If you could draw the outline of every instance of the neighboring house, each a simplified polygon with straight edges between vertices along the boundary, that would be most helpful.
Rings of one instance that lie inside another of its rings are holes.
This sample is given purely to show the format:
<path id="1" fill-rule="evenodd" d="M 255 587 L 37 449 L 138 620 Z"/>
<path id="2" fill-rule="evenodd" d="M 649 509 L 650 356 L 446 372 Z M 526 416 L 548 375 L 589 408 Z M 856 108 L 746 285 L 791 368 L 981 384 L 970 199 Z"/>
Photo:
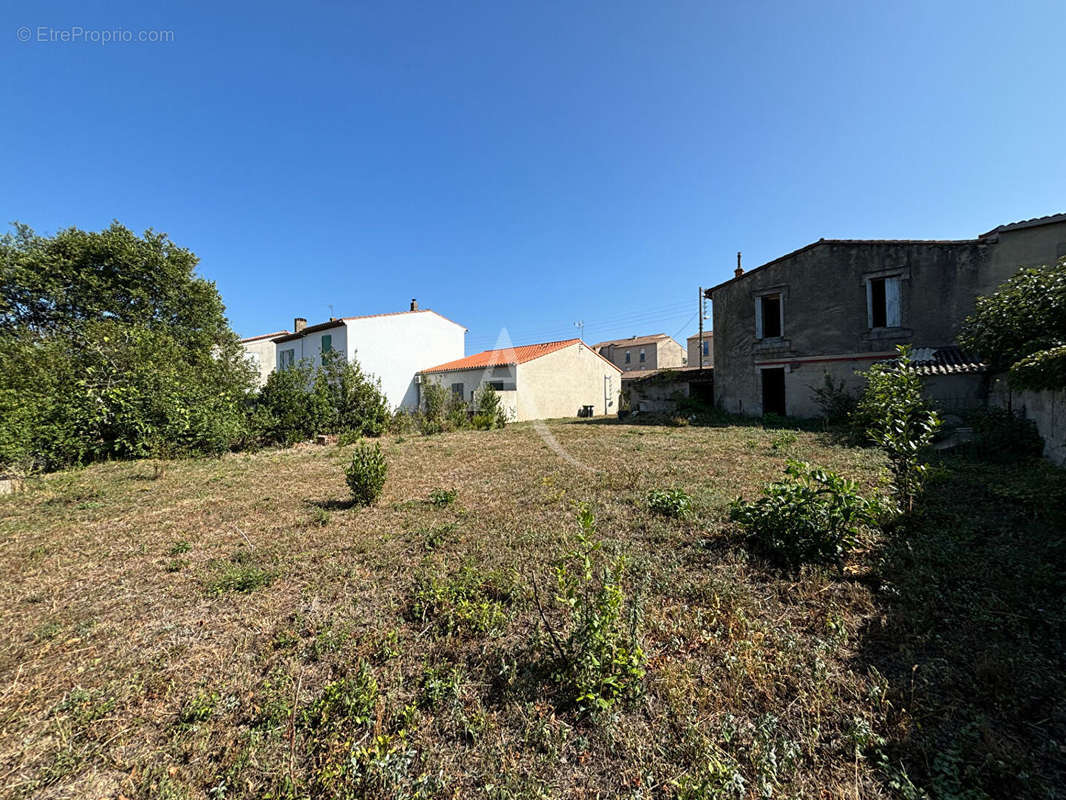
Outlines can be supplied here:
<path id="1" fill-rule="evenodd" d="M 705 331 L 702 335 L 698 334 L 688 337 L 687 342 L 687 366 L 692 367 L 699 367 L 701 363 L 701 348 L 702 350 L 702 365 L 705 370 L 714 366 L 713 331 Z"/>
<path id="2" fill-rule="evenodd" d="M 813 388 L 823 384 L 826 372 L 855 390 L 863 381 L 854 373 L 896 355 L 895 345 L 913 344 L 930 394 L 943 407 L 969 408 L 983 403 L 987 387 L 982 364 L 959 350 L 955 341 L 962 321 L 974 310 L 976 296 L 989 294 L 1020 267 L 1050 264 L 1066 253 L 1066 213 L 998 227 L 973 239 L 948 241 L 898 240 L 820 240 L 747 272 L 737 269 L 736 277 L 705 291 L 713 303 L 715 405 L 729 412 L 757 415 L 767 413 L 817 417 L 820 411 Z"/>
<path id="3" fill-rule="evenodd" d="M 624 371 L 639 370 L 649 370 L 672 367 L 682 367 L 685 363 L 685 350 L 673 338 L 664 334 L 645 336 L 634 336 L 627 339 L 604 341 L 592 346 L 595 351 Z"/>
<path id="4" fill-rule="evenodd" d="M 332 319 L 309 327 L 303 317 L 295 320 L 295 333 L 273 339 L 276 350 L 277 368 L 283 369 L 305 359 L 317 368 L 321 363 L 323 353 L 333 351 L 342 352 L 347 360 L 357 359 L 363 370 L 381 380 L 382 389 L 391 407 L 417 408 L 419 395 L 415 375 L 426 366 L 461 357 L 464 353 L 466 328 L 429 309 L 420 310 L 413 300 L 409 311 Z"/>
<path id="5" fill-rule="evenodd" d="M 706 405 L 713 404 L 713 390 L 714 370 L 708 366 L 703 369 L 691 364 L 684 367 L 653 370 L 624 372 L 622 376 L 622 393 L 627 401 L 629 413 L 636 414 L 641 412 L 662 413 L 673 413 L 678 411 L 680 402 L 684 399 L 691 399 Z"/>
<path id="6" fill-rule="evenodd" d="M 258 370 L 257 386 L 261 388 L 266 383 L 267 379 L 276 366 L 275 359 L 275 345 L 273 339 L 290 333 L 286 330 L 241 339 L 240 342 L 248 359 Z"/>
<path id="7" fill-rule="evenodd" d="M 483 384 L 490 384 L 498 392 L 511 420 L 518 421 L 577 416 L 584 407 L 591 407 L 593 415 L 616 413 L 621 371 L 579 339 L 566 340 L 486 351 L 421 370 L 421 381 L 437 381 L 469 403 Z"/>

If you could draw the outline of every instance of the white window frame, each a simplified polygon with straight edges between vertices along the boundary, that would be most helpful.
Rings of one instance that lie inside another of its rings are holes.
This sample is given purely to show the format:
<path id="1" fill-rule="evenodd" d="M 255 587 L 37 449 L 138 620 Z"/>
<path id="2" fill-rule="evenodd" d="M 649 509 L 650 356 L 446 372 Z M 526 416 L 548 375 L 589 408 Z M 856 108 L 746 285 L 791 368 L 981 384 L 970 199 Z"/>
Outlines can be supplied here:
<path id="1" fill-rule="evenodd" d="M 295 348 L 290 348 L 279 351 L 279 366 L 282 370 L 293 366 L 295 362 Z"/>

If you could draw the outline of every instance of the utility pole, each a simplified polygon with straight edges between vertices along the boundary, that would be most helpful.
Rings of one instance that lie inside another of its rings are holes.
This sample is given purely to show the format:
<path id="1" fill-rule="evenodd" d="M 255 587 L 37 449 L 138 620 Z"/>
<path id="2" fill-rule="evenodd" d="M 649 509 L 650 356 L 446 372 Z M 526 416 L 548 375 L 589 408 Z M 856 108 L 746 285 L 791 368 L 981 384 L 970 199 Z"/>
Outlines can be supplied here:
<path id="1" fill-rule="evenodd" d="M 703 292 L 702 285 L 698 290 L 699 294 L 698 301 L 699 331 L 698 347 L 699 351 L 699 368 L 702 373 L 703 367 L 703 318 L 704 320 Z"/>
<path id="2" fill-rule="evenodd" d="M 579 337 L 583 342 L 583 329 L 584 325 L 583 320 L 579 320 L 574 323 L 574 327 L 579 328 Z"/>

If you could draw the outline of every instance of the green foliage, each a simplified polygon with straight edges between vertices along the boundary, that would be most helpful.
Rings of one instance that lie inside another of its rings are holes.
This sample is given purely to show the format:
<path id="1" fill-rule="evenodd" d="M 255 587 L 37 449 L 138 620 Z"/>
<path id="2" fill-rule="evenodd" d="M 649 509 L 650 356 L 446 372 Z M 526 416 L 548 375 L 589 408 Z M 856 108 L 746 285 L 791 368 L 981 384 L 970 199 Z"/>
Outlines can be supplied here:
<path id="1" fill-rule="evenodd" d="M 237 550 L 228 561 L 214 564 L 214 573 L 206 583 L 207 594 L 220 595 L 228 592 L 241 593 L 248 593 L 271 584 L 277 577 L 277 572 L 260 565 L 252 554 L 245 550 Z"/>
<path id="2" fill-rule="evenodd" d="M 995 463 L 1009 463 L 1039 457 L 1043 454 L 1044 443 L 1034 423 L 1007 409 L 990 408 L 978 411 L 971 415 L 969 422 L 973 429 L 973 440 L 967 444 L 965 450 L 979 459 Z"/>
<path id="3" fill-rule="evenodd" d="M 1011 386 L 1020 389 L 1060 389 L 1066 387 L 1066 355 L 1063 350 L 1066 345 L 1066 259 L 1061 259 L 1056 265 L 1022 270 L 1006 281 L 990 296 L 977 299 L 975 312 L 965 320 L 960 335 L 960 343 L 978 353 L 997 371 L 1008 371 Z"/>
<path id="4" fill-rule="evenodd" d="M 346 470 L 346 480 L 355 503 L 364 506 L 369 506 L 380 496 L 386 480 L 388 465 L 378 442 L 373 443 L 361 442 L 354 449 L 351 460 Z"/>
<path id="5" fill-rule="evenodd" d="M 911 512 L 914 501 L 924 482 L 926 466 L 919 461 L 924 450 L 931 442 L 941 422 L 936 413 L 930 410 L 923 396 L 921 379 L 911 367 L 910 346 L 899 346 L 899 357 L 892 362 L 875 364 L 866 374 L 867 384 L 856 409 L 856 414 L 869 425 L 867 433 L 871 440 L 884 451 L 888 459 L 896 493 L 901 509 Z"/>
<path id="6" fill-rule="evenodd" d="M 318 698 L 302 713 L 302 726 L 315 731 L 319 734 L 341 733 L 354 726 L 366 725 L 373 721 L 379 693 L 378 683 L 369 665 L 362 663 L 354 675 L 336 680 L 327 684 Z"/>
<path id="7" fill-rule="evenodd" d="M 437 508 L 444 508 L 449 506 L 456 502 L 458 495 L 457 489 L 450 489 L 436 488 L 431 491 L 429 495 L 429 501 L 431 505 Z"/>
<path id="8" fill-rule="evenodd" d="M 683 489 L 655 489 L 648 492 L 645 499 L 648 509 L 653 512 L 665 516 L 677 519 L 683 518 L 689 515 L 691 511 L 691 498 Z"/>
<path id="9" fill-rule="evenodd" d="M 591 506 L 583 505 L 579 508 L 577 546 L 555 565 L 556 602 L 563 617 L 562 627 L 557 631 L 549 620 L 537 596 L 536 601 L 553 647 L 552 680 L 560 692 L 562 704 L 583 714 L 607 711 L 620 701 L 634 698 L 642 691 L 645 672 L 645 655 L 639 641 L 640 614 L 637 603 L 627 596 L 624 582 L 627 564 L 625 557 L 606 558 L 601 543 L 595 539 L 595 519 Z"/>
<path id="10" fill-rule="evenodd" d="M 822 412 L 822 417 L 827 423 L 834 424 L 846 422 L 854 411 L 857 403 L 857 398 L 846 389 L 846 382 L 842 379 L 838 382 L 834 381 L 830 373 L 825 371 L 822 386 L 810 385 L 817 403 Z"/>
<path id="11" fill-rule="evenodd" d="M 468 565 L 448 576 L 432 572 L 419 577 L 414 590 L 411 615 L 421 622 L 434 621 L 447 633 L 480 636 L 500 633 L 507 618 L 505 607 L 512 601 L 514 590 L 512 582 L 498 572 L 483 573 Z"/>
<path id="12" fill-rule="evenodd" d="M 23 471 L 60 468 L 104 459 L 220 453 L 247 442 L 246 406 L 255 380 L 235 334 L 229 329 L 215 285 L 195 275 L 196 256 L 150 230 L 140 237 L 117 223 L 99 234 L 70 228 L 51 237 L 40 237 L 23 225 L 0 240 L 0 392 L 0 469 Z"/>
<path id="13" fill-rule="evenodd" d="M 365 436 L 377 436 L 384 432 L 391 418 L 386 399 L 380 388 L 380 381 L 367 375 L 355 359 L 348 361 L 341 352 L 334 351 L 324 354 L 321 366 L 317 369 L 306 359 L 287 368 L 273 371 L 256 399 L 253 417 L 255 431 L 262 443 L 285 445 L 307 440 L 319 434 L 340 434 L 343 440 Z"/>
<path id="14" fill-rule="evenodd" d="M 490 384 L 484 383 L 475 393 L 473 401 L 473 409 L 472 424 L 475 429 L 484 430 L 495 428 L 503 428 L 507 421 L 507 414 L 499 394 Z"/>
<path id="15" fill-rule="evenodd" d="M 808 463 L 789 460 L 785 472 L 790 480 L 768 484 L 758 500 L 747 502 L 738 497 L 730 506 L 730 517 L 744 528 L 752 548 L 782 566 L 794 568 L 806 562 L 839 563 L 856 542 L 863 528 L 875 526 L 884 512 L 880 501 L 864 498 L 855 484 L 829 471 L 814 467 Z"/>
<path id="16" fill-rule="evenodd" d="M 184 725 L 191 725 L 206 722 L 212 717 L 219 700 L 218 693 L 201 692 L 187 701 L 179 713 L 179 722 Z"/>

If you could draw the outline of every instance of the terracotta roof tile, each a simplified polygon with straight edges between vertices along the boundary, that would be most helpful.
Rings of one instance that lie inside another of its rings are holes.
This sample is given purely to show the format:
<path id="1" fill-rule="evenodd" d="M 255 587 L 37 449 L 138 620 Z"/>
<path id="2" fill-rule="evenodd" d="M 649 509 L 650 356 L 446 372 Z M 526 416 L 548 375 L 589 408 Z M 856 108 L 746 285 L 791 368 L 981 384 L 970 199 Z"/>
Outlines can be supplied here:
<path id="1" fill-rule="evenodd" d="M 484 351 L 479 353 L 422 370 L 421 373 L 445 372 L 472 369 L 481 369 L 493 366 L 512 365 L 524 363 L 580 342 L 580 338 Z"/>
<path id="2" fill-rule="evenodd" d="M 280 336 L 288 335 L 291 332 L 284 330 L 255 336 L 242 338 L 240 340 L 241 343 L 248 343 L 262 339 L 279 337 Z"/>

